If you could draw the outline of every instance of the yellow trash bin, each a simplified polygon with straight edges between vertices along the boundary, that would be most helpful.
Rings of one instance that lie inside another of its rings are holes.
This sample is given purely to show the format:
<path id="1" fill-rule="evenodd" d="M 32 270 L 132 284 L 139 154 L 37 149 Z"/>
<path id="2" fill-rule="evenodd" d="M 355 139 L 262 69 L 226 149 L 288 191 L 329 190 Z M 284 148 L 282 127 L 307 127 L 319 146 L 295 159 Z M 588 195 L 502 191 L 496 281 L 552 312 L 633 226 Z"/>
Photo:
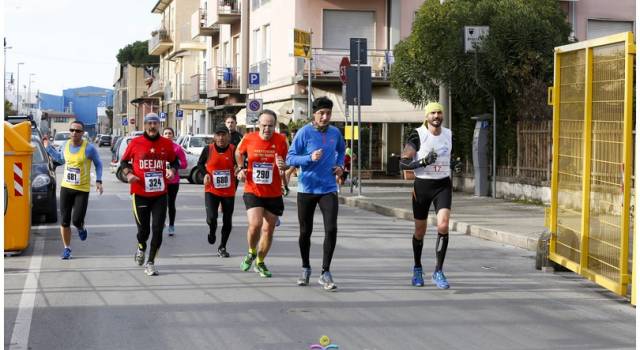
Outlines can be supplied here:
<path id="1" fill-rule="evenodd" d="M 29 244 L 31 224 L 31 183 L 30 178 L 33 148 L 30 143 L 31 137 L 31 126 L 29 122 L 25 122 L 15 125 L 5 122 L 4 127 L 4 183 L 5 197 L 4 222 L 4 251 L 17 251 L 24 250 Z"/>

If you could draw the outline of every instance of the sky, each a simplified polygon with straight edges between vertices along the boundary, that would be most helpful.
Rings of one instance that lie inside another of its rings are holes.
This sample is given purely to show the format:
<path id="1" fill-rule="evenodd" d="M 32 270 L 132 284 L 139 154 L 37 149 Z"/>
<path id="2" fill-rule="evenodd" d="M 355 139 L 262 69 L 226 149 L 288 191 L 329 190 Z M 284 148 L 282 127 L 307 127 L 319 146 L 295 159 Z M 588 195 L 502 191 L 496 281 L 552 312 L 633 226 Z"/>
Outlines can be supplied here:
<path id="1" fill-rule="evenodd" d="M 4 0 L 4 35 L 10 48 L 6 53 L 6 72 L 14 74 L 15 80 L 18 62 L 25 62 L 20 67 L 20 86 L 28 85 L 31 77 L 31 92 L 39 91 L 61 96 L 63 89 L 90 86 L 113 89 L 113 80 L 117 62 L 115 57 L 119 49 L 137 40 L 146 40 L 150 38 L 151 31 L 160 24 L 160 15 L 151 13 L 151 10 L 158 0 Z"/>

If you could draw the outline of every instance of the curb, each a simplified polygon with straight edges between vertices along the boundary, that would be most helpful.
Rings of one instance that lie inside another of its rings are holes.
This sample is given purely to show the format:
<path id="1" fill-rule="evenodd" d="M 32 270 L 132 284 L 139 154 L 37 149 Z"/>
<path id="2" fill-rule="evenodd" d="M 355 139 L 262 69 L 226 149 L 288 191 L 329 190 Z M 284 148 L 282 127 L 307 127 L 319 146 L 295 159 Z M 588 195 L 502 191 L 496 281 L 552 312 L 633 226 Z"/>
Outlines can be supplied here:
<path id="1" fill-rule="evenodd" d="M 460 233 L 499 243 L 532 251 L 536 251 L 539 240 L 539 234 L 534 237 L 525 236 L 504 231 L 483 227 L 452 219 L 450 219 L 450 229 Z M 413 214 L 411 210 L 391 207 L 375 203 L 366 199 L 366 197 L 353 197 L 339 196 L 339 203 L 378 213 L 379 214 L 406 220 L 413 220 Z M 428 225 L 436 225 L 436 217 L 430 216 Z"/>

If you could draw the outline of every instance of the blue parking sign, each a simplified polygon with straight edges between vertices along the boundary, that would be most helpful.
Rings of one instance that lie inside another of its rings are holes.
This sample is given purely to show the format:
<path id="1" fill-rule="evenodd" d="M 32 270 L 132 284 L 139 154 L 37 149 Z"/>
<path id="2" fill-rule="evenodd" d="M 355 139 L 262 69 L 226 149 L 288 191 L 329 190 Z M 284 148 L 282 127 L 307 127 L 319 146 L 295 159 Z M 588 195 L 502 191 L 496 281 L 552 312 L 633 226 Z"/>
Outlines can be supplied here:
<path id="1" fill-rule="evenodd" d="M 165 121 L 167 117 L 167 113 L 165 112 L 161 112 L 160 115 L 160 119 L 161 121 Z"/>
<path id="2" fill-rule="evenodd" d="M 183 118 L 183 110 L 178 109 L 176 114 L 177 116 L 177 118 Z"/>
<path id="3" fill-rule="evenodd" d="M 249 75 L 249 85 L 251 85 L 258 86 L 260 83 L 260 76 L 258 72 L 250 72 Z"/>

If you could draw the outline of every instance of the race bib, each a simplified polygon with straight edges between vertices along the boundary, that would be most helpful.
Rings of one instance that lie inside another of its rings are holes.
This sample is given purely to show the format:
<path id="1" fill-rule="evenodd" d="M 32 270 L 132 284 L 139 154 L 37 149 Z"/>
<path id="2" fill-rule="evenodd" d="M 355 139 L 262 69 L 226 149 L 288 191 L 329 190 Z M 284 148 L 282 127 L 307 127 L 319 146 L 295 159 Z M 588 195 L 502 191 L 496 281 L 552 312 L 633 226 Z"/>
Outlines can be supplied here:
<path id="1" fill-rule="evenodd" d="M 160 192 L 164 191 L 165 187 L 164 182 L 164 177 L 162 172 L 145 172 L 145 192 Z"/>
<path id="2" fill-rule="evenodd" d="M 253 179 L 254 183 L 259 184 L 271 184 L 273 180 L 273 169 L 274 165 L 271 163 L 253 163 L 252 171 L 253 175 Z"/>
<path id="3" fill-rule="evenodd" d="M 230 171 L 228 170 L 214 170 L 212 173 L 213 182 L 214 188 L 219 189 L 229 188 L 231 184 L 231 178 Z"/>
<path id="4" fill-rule="evenodd" d="M 66 182 L 72 185 L 80 185 L 81 172 L 80 168 L 75 168 L 65 167 L 64 180 Z"/>

